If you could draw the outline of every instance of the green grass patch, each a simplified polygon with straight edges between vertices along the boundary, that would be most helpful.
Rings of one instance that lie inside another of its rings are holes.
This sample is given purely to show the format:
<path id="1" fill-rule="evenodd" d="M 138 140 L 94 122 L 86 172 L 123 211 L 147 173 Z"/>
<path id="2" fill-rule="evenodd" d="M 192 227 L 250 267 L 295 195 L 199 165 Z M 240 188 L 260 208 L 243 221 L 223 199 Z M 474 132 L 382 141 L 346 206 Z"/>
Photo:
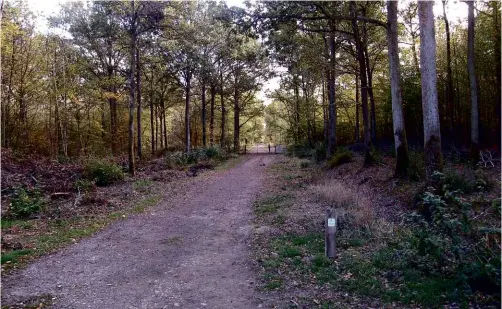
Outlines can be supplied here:
<path id="1" fill-rule="evenodd" d="M 18 220 L 6 218 L 1 218 L 1 228 L 4 229 L 8 229 L 12 227 L 17 226 L 24 229 L 29 229 L 33 227 L 33 223 L 31 221 L 25 220 Z"/>
<path id="2" fill-rule="evenodd" d="M 135 181 L 133 184 L 133 190 L 142 192 L 147 193 L 149 193 L 151 190 L 153 183 L 153 181 L 146 179 L 142 179 Z"/>
<path id="3" fill-rule="evenodd" d="M 327 163 L 327 167 L 330 169 L 334 168 L 346 163 L 352 162 L 354 155 L 352 152 L 346 149 L 340 149 L 328 159 Z"/>
<path id="4" fill-rule="evenodd" d="M 138 202 L 133 209 L 133 212 L 137 213 L 141 213 L 145 211 L 148 207 L 156 205 L 161 199 L 161 196 L 157 195 L 153 196 L 151 196 L 144 199 Z"/>
<path id="5" fill-rule="evenodd" d="M 289 195 L 285 194 L 283 195 L 276 195 L 267 197 L 262 199 L 257 202 L 255 202 L 255 211 L 259 214 L 273 213 L 283 207 L 290 201 L 292 197 Z"/>
<path id="6" fill-rule="evenodd" d="M 14 263 L 18 261 L 20 257 L 28 255 L 32 253 L 32 250 L 28 249 L 23 249 L 21 250 L 14 250 L 9 252 L 3 253 L 2 252 L 1 259 L 1 263 L 2 265 L 8 262 L 10 262 Z"/>
<path id="7" fill-rule="evenodd" d="M 282 278 L 276 274 L 274 273 L 272 273 L 268 272 L 270 273 L 265 273 L 264 280 L 265 278 L 266 283 L 264 287 L 267 290 L 276 290 L 282 288 L 284 284 Z"/>

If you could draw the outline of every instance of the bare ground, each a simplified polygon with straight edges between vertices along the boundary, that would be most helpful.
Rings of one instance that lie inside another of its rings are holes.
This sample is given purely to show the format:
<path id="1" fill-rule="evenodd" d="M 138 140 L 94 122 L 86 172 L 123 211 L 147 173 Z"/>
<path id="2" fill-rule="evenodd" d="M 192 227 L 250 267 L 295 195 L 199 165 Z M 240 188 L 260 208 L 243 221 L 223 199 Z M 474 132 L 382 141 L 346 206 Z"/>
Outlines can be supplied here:
<path id="1" fill-rule="evenodd" d="M 257 192 L 263 184 L 263 169 L 274 160 L 275 156 L 256 156 L 248 158 L 236 167 L 227 171 L 208 173 L 171 192 L 160 192 L 167 195 L 161 204 L 142 214 L 117 222 L 95 235 L 52 255 L 43 257 L 24 269 L 2 278 L 2 306 L 30 302 L 40 297 L 52 299 L 53 308 L 239 308 L 243 309 L 261 307 L 261 296 L 254 288 L 256 279 L 252 270 L 250 246 L 252 203 Z"/>

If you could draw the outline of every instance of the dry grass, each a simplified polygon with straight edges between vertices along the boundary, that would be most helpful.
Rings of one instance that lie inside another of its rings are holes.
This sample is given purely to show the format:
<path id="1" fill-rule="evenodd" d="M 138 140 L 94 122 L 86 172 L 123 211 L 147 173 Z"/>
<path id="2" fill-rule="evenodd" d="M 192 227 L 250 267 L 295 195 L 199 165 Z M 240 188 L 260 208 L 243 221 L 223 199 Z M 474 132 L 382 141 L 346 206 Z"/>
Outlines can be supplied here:
<path id="1" fill-rule="evenodd" d="M 334 208 L 336 214 L 340 217 L 349 216 L 353 218 L 355 223 L 360 226 L 365 226 L 369 227 L 372 226 L 375 220 L 375 216 L 371 201 L 367 198 L 361 195 L 355 190 L 349 187 L 337 179 L 328 179 L 320 183 L 311 186 L 311 191 L 322 201 L 327 203 Z"/>

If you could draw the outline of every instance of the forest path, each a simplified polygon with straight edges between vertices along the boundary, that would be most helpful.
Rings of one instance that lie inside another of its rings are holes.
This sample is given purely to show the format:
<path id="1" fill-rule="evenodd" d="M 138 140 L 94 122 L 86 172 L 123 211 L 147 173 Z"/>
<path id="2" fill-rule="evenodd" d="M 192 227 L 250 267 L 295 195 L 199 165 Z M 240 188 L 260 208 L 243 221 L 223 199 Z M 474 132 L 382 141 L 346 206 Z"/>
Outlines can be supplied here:
<path id="1" fill-rule="evenodd" d="M 210 172 L 207 177 L 196 177 L 186 191 L 171 197 L 167 191 L 164 201 L 142 214 L 119 221 L 95 235 L 52 255 L 41 258 L 25 269 L 2 279 L 2 295 L 3 305 L 47 293 L 54 297 L 54 308 L 224 308 L 257 308 L 260 303 L 254 287 L 255 278 L 251 266 L 250 245 L 252 210 L 252 202 L 261 185 L 265 166 L 274 161 L 276 155 L 249 156 L 237 166 L 222 172 Z"/>

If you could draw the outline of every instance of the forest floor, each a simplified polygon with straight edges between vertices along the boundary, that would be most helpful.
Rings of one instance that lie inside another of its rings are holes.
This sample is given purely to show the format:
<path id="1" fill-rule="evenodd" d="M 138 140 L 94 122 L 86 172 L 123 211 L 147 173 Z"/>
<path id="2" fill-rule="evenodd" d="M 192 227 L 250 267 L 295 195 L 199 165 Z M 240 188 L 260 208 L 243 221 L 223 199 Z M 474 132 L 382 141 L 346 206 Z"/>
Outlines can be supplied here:
<path id="1" fill-rule="evenodd" d="M 262 185 L 265 166 L 275 161 L 276 155 L 245 156 L 240 163 L 235 161 L 228 163 L 227 167 L 237 164 L 237 166 L 203 173 L 197 176 L 170 183 L 170 187 L 154 187 L 156 199 L 148 204 L 159 202 L 157 206 L 141 209 L 142 213 L 124 215 L 123 220 L 119 220 L 89 238 L 84 238 L 58 252 L 40 257 L 24 268 L 12 271 L 2 278 L 2 308 L 48 307 L 55 308 L 227 308 L 260 308 L 261 302 L 254 288 L 256 281 L 252 267 L 250 235 L 251 231 L 252 203 L 258 190 Z"/>
<path id="2" fill-rule="evenodd" d="M 34 164 L 32 159 L 17 165 L 7 156 L 2 157 L 2 190 L 31 182 L 49 195 L 50 203 L 46 212 L 52 216 L 20 220 L 2 220 L 2 308 L 310 308 L 408 308 L 431 307 L 457 308 L 462 305 L 455 301 L 456 288 L 440 277 L 399 268 L 409 257 L 396 255 L 401 249 L 392 247 L 409 233 L 402 220 L 416 207 L 416 199 L 424 194 L 423 182 L 395 179 L 392 174 L 393 158 L 384 157 L 372 167 L 362 168 L 362 157 L 357 155 L 349 162 L 330 170 L 310 160 L 280 155 L 249 155 L 230 160 L 215 168 L 190 178 L 186 171 L 168 169 L 162 161 L 152 161 L 140 167 L 136 176 L 111 186 L 96 188 L 77 203 L 78 195 L 62 179 L 71 179 L 80 167 L 67 164 L 50 168 L 50 162 Z M 457 185 L 471 191 L 462 199 L 474 205 L 472 216 L 490 228 L 500 229 L 500 167 L 482 170 L 480 175 L 464 165 L 447 164 L 446 171 Z M 324 256 L 324 214 L 327 207 L 334 207 L 338 217 L 337 234 L 338 256 L 332 261 Z M 471 307 L 495 308 L 493 294 L 477 293 Z M 53 193 L 72 191 L 70 196 Z M 55 169 L 61 175 L 50 178 Z"/>
<path id="3" fill-rule="evenodd" d="M 474 308 L 498 308 L 500 295 L 498 291 L 476 292 L 468 301 L 458 296 L 458 286 L 456 282 L 433 273 L 433 263 L 423 266 L 432 270 L 428 273 L 406 266 L 410 258 L 400 249 L 409 235 L 409 229 L 404 223 L 407 215 L 416 209 L 416 200 L 422 196 L 424 188 L 423 182 L 397 179 L 393 177 L 393 159 L 389 157 L 380 158 L 380 163 L 363 169 L 363 157 L 357 154 L 350 162 L 329 170 L 311 160 L 285 156 L 268 166 L 265 181 L 267 185 L 254 203 L 255 221 L 255 232 L 253 238 L 254 258 L 259 265 L 260 283 L 257 289 L 269 294 L 269 305 L 275 308 L 428 308 L 432 307 L 453 308 L 465 307 Z M 492 169 L 482 171 L 490 189 L 470 193 L 461 198 L 473 204 L 472 215 L 484 226 L 489 226 L 500 232 L 500 165 Z M 325 209 L 334 207 L 337 217 L 337 256 L 333 261 L 325 257 L 324 239 Z M 448 163 L 446 169 L 447 175 L 459 175 L 454 180 L 461 186 L 474 179 L 474 169 Z M 494 248 L 500 248 L 500 238 L 495 236 Z M 491 278 L 496 282 L 500 279 L 495 275 Z"/>

